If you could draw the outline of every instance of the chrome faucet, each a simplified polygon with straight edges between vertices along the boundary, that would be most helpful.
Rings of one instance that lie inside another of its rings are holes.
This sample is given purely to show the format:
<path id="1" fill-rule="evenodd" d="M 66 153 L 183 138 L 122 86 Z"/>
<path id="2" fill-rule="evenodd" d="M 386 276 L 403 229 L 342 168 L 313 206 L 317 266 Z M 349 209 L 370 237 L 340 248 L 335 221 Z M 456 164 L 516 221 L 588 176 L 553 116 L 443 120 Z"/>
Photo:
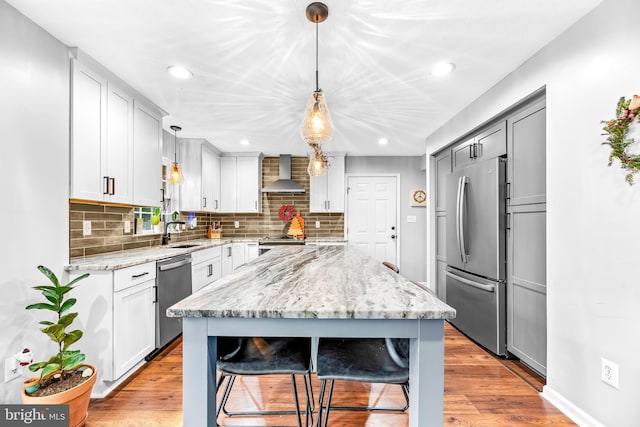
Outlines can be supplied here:
<path id="1" fill-rule="evenodd" d="M 169 232 L 168 234 L 168 229 L 169 225 L 174 224 L 185 224 L 185 222 L 183 221 L 170 221 L 164 224 L 164 231 L 162 235 L 162 245 L 166 245 L 169 243 L 170 237 L 171 239 Z"/>

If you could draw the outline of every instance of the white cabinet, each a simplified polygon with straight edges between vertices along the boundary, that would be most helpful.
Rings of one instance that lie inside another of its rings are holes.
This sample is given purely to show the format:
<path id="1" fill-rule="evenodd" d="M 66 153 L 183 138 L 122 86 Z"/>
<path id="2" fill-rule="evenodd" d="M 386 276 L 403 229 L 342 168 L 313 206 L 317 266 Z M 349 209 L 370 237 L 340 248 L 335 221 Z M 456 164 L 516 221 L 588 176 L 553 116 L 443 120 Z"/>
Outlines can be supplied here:
<path id="1" fill-rule="evenodd" d="M 149 206 L 159 206 L 161 202 L 161 113 L 159 109 L 145 106 L 134 97 L 131 90 L 104 77 L 104 73 L 97 71 L 74 59 L 72 63 L 71 106 L 71 121 L 70 198 L 77 199 Z"/>
<path id="2" fill-rule="evenodd" d="M 245 242 L 234 242 L 232 245 L 232 250 L 233 270 L 235 270 L 239 267 L 245 263 Z"/>
<path id="3" fill-rule="evenodd" d="M 71 296 L 77 299 L 78 327 L 84 330 L 82 345 L 86 355 L 86 359 L 97 366 L 99 375 L 98 381 L 94 387 L 94 393 L 101 396 L 109 385 L 105 383 L 122 379 L 127 372 L 144 360 L 145 356 L 155 349 L 155 306 L 154 302 L 156 269 L 155 262 L 147 263 L 113 271 L 90 271 L 90 276 L 74 287 Z M 86 271 L 74 271 L 69 273 L 70 280 Z"/>
<path id="4" fill-rule="evenodd" d="M 71 130 L 71 144 L 70 197 L 76 199 L 132 203 L 132 123 L 133 99 L 121 89 L 107 82 L 104 77 L 74 60 L 72 65 Z"/>
<path id="5" fill-rule="evenodd" d="M 201 171 L 202 189 L 201 210 L 208 212 L 217 212 L 220 208 L 220 157 L 205 145 L 203 143 L 201 154 Z"/>
<path id="6" fill-rule="evenodd" d="M 234 271 L 233 254 L 233 244 L 229 243 L 222 246 L 221 263 L 222 277 L 223 277 L 229 274 Z"/>
<path id="7" fill-rule="evenodd" d="M 258 243 L 256 242 L 248 242 L 246 243 L 245 244 L 245 263 L 247 263 L 251 261 L 259 256 L 259 250 Z"/>
<path id="8" fill-rule="evenodd" d="M 149 106 L 138 100 L 134 100 L 133 131 L 133 203 L 139 206 L 160 206 L 163 197 L 162 190 L 162 123 L 161 114 L 154 108 Z"/>
<path id="9" fill-rule="evenodd" d="M 203 287 L 222 277 L 222 265 L 221 261 L 222 247 L 215 247 L 201 250 L 192 253 L 192 293 L 194 293 Z"/>
<path id="10" fill-rule="evenodd" d="M 310 177 L 310 212 L 344 212 L 345 188 L 345 158 L 344 154 L 331 154 L 327 154 L 329 165 L 328 169 L 320 176 L 316 177 Z"/>
<path id="11" fill-rule="evenodd" d="M 183 175 L 183 182 L 178 186 L 179 190 L 179 207 L 181 211 L 201 211 L 202 181 L 202 162 L 201 158 L 202 144 L 202 140 L 196 139 L 178 139 L 177 143 L 179 152 L 178 159 Z"/>
<path id="12" fill-rule="evenodd" d="M 262 153 L 244 153 L 235 155 L 231 154 L 222 156 L 220 160 L 221 164 L 220 185 L 221 185 L 220 200 L 221 198 L 220 212 L 240 212 L 244 213 L 249 212 L 256 213 L 261 212 L 261 187 Z"/>

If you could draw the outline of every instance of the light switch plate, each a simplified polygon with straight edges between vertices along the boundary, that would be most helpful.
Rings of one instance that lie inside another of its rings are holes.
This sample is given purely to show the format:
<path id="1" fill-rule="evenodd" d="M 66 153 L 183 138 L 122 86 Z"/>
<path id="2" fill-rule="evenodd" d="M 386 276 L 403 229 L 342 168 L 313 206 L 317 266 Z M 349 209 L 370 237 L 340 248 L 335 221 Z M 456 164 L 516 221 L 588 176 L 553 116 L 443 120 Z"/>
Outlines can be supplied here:
<path id="1" fill-rule="evenodd" d="M 131 222 L 129 221 L 124 221 L 124 233 L 129 234 L 127 233 L 131 233 Z"/>
<path id="2" fill-rule="evenodd" d="M 234 226 L 235 228 L 239 228 L 239 221 L 234 221 Z"/>
<path id="3" fill-rule="evenodd" d="M 320 221 L 315 221 L 315 228 L 320 228 Z"/>
<path id="4" fill-rule="evenodd" d="M 83 221 L 83 236 L 87 236 L 91 235 L 92 232 L 91 227 L 91 221 Z"/>
<path id="5" fill-rule="evenodd" d="M 409 215 L 408 217 L 407 215 L 407 222 L 410 223 L 416 223 L 417 219 L 416 216 Z"/>

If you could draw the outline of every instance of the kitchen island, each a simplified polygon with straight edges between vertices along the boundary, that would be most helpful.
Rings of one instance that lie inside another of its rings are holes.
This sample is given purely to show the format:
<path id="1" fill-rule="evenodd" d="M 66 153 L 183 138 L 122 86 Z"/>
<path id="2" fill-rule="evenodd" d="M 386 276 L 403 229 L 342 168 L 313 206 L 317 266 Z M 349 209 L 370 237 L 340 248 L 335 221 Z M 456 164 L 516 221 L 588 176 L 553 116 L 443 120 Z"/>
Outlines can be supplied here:
<path id="1" fill-rule="evenodd" d="M 410 402 L 409 427 L 442 426 L 444 367 L 444 320 L 455 318 L 455 310 L 412 282 L 394 273 L 356 248 L 345 246 L 288 246 L 272 250 L 167 309 L 167 316 L 183 317 L 183 418 L 185 427 L 216 426 L 216 393 L 215 380 L 216 336 L 394 337 L 410 339 Z"/>

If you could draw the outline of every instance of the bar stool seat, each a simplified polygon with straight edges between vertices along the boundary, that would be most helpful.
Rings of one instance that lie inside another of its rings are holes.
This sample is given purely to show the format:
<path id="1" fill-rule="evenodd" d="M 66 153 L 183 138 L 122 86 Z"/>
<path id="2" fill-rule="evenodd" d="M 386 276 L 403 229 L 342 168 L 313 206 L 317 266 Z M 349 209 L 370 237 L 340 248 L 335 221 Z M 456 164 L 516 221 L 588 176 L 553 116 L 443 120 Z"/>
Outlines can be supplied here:
<path id="1" fill-rule="evenodd" d="M 313 423 L 313 395 L 310 378 L 311 366 L 311 338 L 271 338 L 249 337 L 244 338 L 226 337 L 219 337 L 218 342 L 218 350 L 219 356 L 215 367 L 221 372 L 217 383 L 218 390 L 227 378 L 228 380 L 218 408 L 218 416 L 221 412 L 229 416 L 246 416 L 296 414 L 298 427 L 302 427 L 301 414 L 297 393 L 296 375 L 303 375 L 306 395 L 305 426 Z M 232 412 L 224 409 L 228 400 L 237 375 L 274 375 L 286 374 L 291 376 L 295 407 L 295 411 L 254 411 Z"/>
<path id="2" fill-rule="evenodd" d="M 320 407 L 317 418 L 317 426 L 327 426 L 330 410 L 402 411 L 406 410 L 409 405 L 408 394 L 409 372 L 408 364 L 409 358 L 409 339 L 384 338 L 350 339 L 320 338 L 318 346 L 317 365 L 317 378 L 322 380 L 319 399 Z M 332 394 L 335 380 L 343 380 L 374 383 L 396 384 L 401 385 L 405 401 L 405 406 L 396 408 L 378 407 L 331 406 Z M 326 405 L 324 399 L 327 383 L 329 383 Z"/>

